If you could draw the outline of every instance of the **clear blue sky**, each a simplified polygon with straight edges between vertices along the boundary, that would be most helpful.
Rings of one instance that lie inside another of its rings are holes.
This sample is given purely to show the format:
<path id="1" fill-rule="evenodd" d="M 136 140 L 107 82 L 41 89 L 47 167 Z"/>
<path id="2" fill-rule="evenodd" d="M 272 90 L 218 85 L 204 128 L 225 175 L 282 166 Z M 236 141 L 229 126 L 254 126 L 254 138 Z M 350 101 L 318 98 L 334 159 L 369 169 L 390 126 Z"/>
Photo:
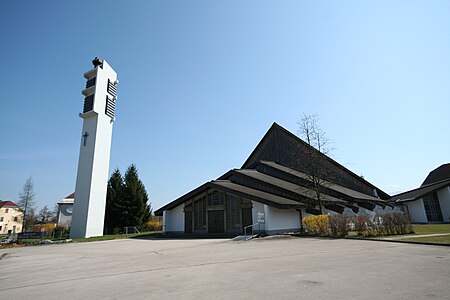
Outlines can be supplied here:
<path id="1" fill-rule="evenodd" d="M 136 163 L 154 210 L 205 182 L 216 178 L 230 169 L 239 168 L 274 121 L 296 134 L 301 114 L 318 113 L 322 127 L 333 142 L 335 160 L 389 193 L 408 190 L 419 186 L 430 170 L 450 161 L 450 1 L 183 1 L 0 1 L 0 85 L 1 89 L 0 148 L 0 199 L 16 201 L 26 179 L 31 175 L 35 185 L 37 206 L 53 206 L 57 201 L 74 191 L 82 124 L 78 116 L 83 104 L 84 72 L 92 68 L 91 61 L 96 55 L 106 59 L 117 72 L 120 80 L 111 154 L 110 171 L 117 167 L 123 172 L 132 163 Z"/>

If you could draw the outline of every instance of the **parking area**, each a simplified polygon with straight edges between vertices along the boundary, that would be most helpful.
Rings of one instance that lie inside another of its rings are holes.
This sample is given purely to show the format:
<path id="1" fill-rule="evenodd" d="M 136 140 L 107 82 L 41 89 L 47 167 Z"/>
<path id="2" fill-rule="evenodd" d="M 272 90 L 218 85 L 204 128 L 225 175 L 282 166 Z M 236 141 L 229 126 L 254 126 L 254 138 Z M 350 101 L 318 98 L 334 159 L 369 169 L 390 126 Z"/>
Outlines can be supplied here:
<path id="1" fill-rule="evenodd" d="M 120 299 L 341 299 L 448 299 L 450 292 L 450 247 L 445 247 L 355 240 L 298 238 L 270 238 L 237 242 L 224 239 L 202 239 L 146 240 L 132 239 L 5 249 L 0 251 L 0 299 Z"/>

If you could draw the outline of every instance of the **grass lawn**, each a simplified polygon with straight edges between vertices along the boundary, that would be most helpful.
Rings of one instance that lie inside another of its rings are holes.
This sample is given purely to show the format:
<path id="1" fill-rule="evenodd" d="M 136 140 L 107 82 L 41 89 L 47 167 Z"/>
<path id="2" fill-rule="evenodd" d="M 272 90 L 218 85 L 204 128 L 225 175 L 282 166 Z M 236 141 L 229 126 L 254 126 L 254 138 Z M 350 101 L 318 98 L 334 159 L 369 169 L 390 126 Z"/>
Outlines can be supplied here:
<path id="1" fill-rule="evenodd" d="M 443 236 L 421 237 L 415 237 L 419 235 L 434 234 L 450 234 L 450 224 L 416 224 L 412 226 L 415 233 L 411 234 L 403 235 L 379 236 L 369 238 L 374 239 L 386 239 L 406 241 L 410 241 L 422 243 L 433 243 L 446 244 L 450 245 L 450 235 Z M 350 232 L 349 235 L 351 237 L 358 237 L 356 232 Z"/>
<path id="2" fill-rule="evenodd" d="M 404 241 L 411 241 L 416 242 L 429 243 L 450 244 L 450 235 L 442 236 L 418 237 L 414 237 L 415 235 L 436 234 L 441 234 L 450 233 L 450 224 L 417 224 L 412 226 L 415 233 L 416 234 L 408 235 L 407 234 L 408 238 L 404 238 L 398 239 Z M 390 236 L 394 239 L 396 236 Z M 405 237 L 403 236 L 398 236 L 396 237 Z"/>
<path id="3" fill-rule="evenodd" d="M 100 241 L 106 240 L 123 239 L 137 236 L 140 234 L 127 234 L 129 235 L 123 234 L 117 234 L 113 235 L 107 235 L 95 237 L 85 238 L 76 238 L 72 240 L 75 242 L 81 242 Z"/>
<path id="4" fill-rule="evenodd" d="M 153 232 L 143 232 L 140 234 L 124 234 L 106 235 L 97 237 L 85 238 L 81 238 L 71 239 L 75 242 L 83 242 L 100 241 L 109 240 L 120 239 L 124 239 L 136 237 L 141 236 L 153 236 L 160 233 L 160 231 L 157 231 Z M 22 245 L 36 245 L 41 243 L 41 239 L 21 239 L 19 244 Z M 58 243 L 59 239 L 53 239 L 49 237 L 43 237 L 42 240 L 46 240 L 49 239 Z"/>
<path id="5" fill-rule="evenodd" d="M 410 238 L 402 239 L 402 241 L 409 241 L 427 243 L 433 243 L 446 244 L 450 245 L 450 235 L 445 235 L 447 236 L 440 236 L 426 237 L 422 237 Z"/>
<path id="6" fill-rule="evenodd" d="M 415 234 L 419 235 L 426 234 L 433 234 L 446 233 L 450 233 L 450 224 L 415 224 L 417 225 L 413 225 L 413 227 Z"/>
<path id="7" fill-rule="evenodd" d="M 97 237 L 85 238 L 77 238 L 72 240 L 75 242 L 82 242 L 99 241 L 110 240 L 119 239 L 123 239 L 135 237 L 144 235 L 147 236 L 154 235 L 160 233 L 159 231 L 157 232 L 143 232 L 140 234 L 124 234 L 106 235 Z"/>

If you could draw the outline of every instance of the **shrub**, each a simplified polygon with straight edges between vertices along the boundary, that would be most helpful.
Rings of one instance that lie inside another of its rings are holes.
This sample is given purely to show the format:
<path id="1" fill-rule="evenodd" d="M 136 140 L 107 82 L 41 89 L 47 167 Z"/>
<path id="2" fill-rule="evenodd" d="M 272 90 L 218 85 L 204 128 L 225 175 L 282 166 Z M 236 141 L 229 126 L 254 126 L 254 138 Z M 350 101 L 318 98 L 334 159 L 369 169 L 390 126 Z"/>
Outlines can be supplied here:
<path id="1" fill-rule="evenodd" d="M 373 221 L 369 220 L 366 216 L 356 216 L 352 219 L 355 224 L 355 230 L 357 231 L 358 235 L 362 235 L 370 237 L 388 235 L 396 235 L 412 233 L 413 232 L 412 228 L 408 214 L 400 212 L 394 212 L 385 214 L 378 217 Z"/>
<path id="2" fill-rule="evenodd" d="M 156 218 L 151 218 L 146 224 L 147 230 L 150 231 L 161 231 L 162 229 L 162 223 L 160 219 Z"/>
<path id="3" fill-rule="evenodd" d="M 364 235 L 367 230 L 368 225 L 368 221 L 369 221 L 367 216 L 355 216 L 353 219 L 354 227 L 355 225 L 355 230 L 359 236 L 360 236 Z"/>
<path id="4" fill-rule="evenodd" d="M 329 224 L 328 220 L 329 216 L 327 215 L 319 215 L 317 216 L 311 216 L 305 217 L 302 221 L 304 227 L 307 232 L 312 234 L 319 235 L 327 235 L 328 233 L 328 228 Z"/>
<path id="5" fill-rule="evenodd" d="M 62 239 L 69 238 L 69 231 L 66 227 L 62 226 L 56 226 L 53 231 L 52 233 L 52 237 L 55 239 Z"/>
<path id="6" fill-rule="evenodd" d="M 343 237 L 347 236 L 350 228 L 350 224 L 349 223 L 350 219 L 348 216 L 344 215 L 330 215 L 328 219 L 329 223 L 329 227 L 331 232 L 331 235 L 335 237 Z"/>

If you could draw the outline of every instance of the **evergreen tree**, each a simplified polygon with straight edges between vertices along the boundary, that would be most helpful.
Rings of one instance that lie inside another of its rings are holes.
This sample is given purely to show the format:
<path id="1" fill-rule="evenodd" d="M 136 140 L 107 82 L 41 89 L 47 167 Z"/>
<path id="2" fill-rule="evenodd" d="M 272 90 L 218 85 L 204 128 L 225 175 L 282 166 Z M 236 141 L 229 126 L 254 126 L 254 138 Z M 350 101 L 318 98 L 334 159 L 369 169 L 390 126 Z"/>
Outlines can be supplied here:
<path id="1" fill-rule="evenodd" d="M 144 217 L 148 204 L 148 196 L 146 192 L 145 188 L 138 176 L 138 172 L 136 166 L 133 164 L 128 167 L 128 168 L 125 174 L 124 179 L 125 186 L 124 189 L 124 194 L 123 196 L 126 207 L 123 212 L 123 216 L 125 221 L 125 226 L 141 226 L 145 222 Z"/>
<path id="2" fill-rule="evenodd" d="M 118 169 L 115 170 L 111 176 L 108 182 L 105 216 L 105 233 L 112 233 L 117 227 L 121 230 L 127 226 L 138 226 L 142 228 L 150 219 L 152 212 L 150 204 L 148 202 L 148 195 L 144 185 L 138 176 L 138 171 L 135 165 L 131 164 L 128 168 L 123 178 Z"/>
<path id="3" fill-rule="evenodd" d="M 112 233 L 115 228 L 122 228 L 124 225 L 124 221 L 122 217 L 122 209 L 124 208 L 123 199 L 122 194 L 123 196 L 124 183 L 120 171 L 116 168 L 112 174 L 108 182 L 107 189 L 107 194 L 105 214 L 105 233 Z"/>

